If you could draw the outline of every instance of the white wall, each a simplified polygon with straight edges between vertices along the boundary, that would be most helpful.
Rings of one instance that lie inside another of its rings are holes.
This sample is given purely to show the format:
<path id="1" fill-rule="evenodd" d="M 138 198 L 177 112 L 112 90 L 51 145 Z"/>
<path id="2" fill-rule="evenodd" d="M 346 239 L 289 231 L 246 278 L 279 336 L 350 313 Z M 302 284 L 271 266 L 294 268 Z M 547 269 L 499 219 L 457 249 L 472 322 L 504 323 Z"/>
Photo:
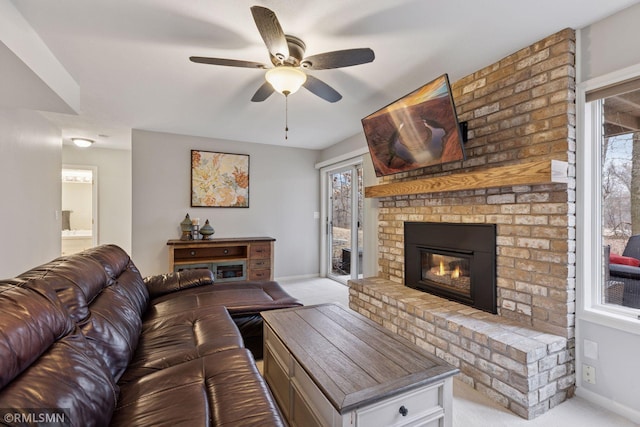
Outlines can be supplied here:
<path id="1" fill-rule="evenodd" d="M 579 317 L 576 328 L 577 338 L 576 343 L 577 383 L 579 395 L 604 405 L 611 409 L 640 423 L 640 372 L 638 361 L 640 357 L 640 325 L 637 335 L 587 320 Z M 578 71 L 578 83 L 640 63 L 640 28 L 637 24 L 640 20 L 640 3 L 583 29 L 579 32 Z M 580 373 L 583 363 L 596 367 L 596 385 L 589 384 L 582 380 Z M 598 359 L 586 358 L 584 354 L 584 340 L 596 343 L 598 347 Z M 582 292 L 589 287 L 586 283 L 578 283 L 578 290 Z"/>
<path id="2" fill-rule="evenodd" d="M 0 233 L 2 244 L 0 248 L 0 278 L 12 277 L 40 264 L 47 262 L 60 255 L 61 241 L 61 183 L 60 174 L 62 137 L 59 129 L 53 126 L 38 113 L 26 110 L 8 109 L 0 109 L 0 200 Z"/>
<path id="3" fill-rule="evenodd" d="M 345 159 L 357 155 L 368 152 L 368 148 L 363 131 L 357 134 L 329 147 L 328 147 L 321 151 L 318 160 L 318 162 L 324 166 L 324 164 Z"/>
<path id="4" fill-rule="evenodd" d="M 365 277 L 378 277 L 378 211 L 379 203 L 377 198 L 366 198 L 363 205 L 364 213 L 364 236 L 363 272 Z M 370 154 L 367 153 L 363 155 L 363 181 L 365 187 L 376 185 L 378 182 L 373 165 Z"/>
<path id="5" fill-rule="evenodd" d="M 640 28 L 638 24 L 640 17 L 640 3 L 580 30 L 579 34 L 580 42 L 580 51 L 578 55 L 579 73 L 579 81 L 583 81 L 631 66 L 640 63 L 640 49 L 638 45 L 640 38 Z"/>
<path id="6" fill-rule="evenodd" d="M 2 79 L 0 79 L 0 105 L 4 108 L 20 108 L 63 113 L 74 113 L 80 110 L 80 90 L 79 86 L 16 8 L 10 0 L 0 0 L 0 64 L 2 64 Z"/>
<path id="7" fill-rule="evenodd" d="M 314 212 L 319 212 L 319 184 L 318 173 L 314 167 L 318 155 L 317 151 L 145 131 L 134 130 L 132 138 L 133 192 L 133 224 L 132 257 L 144 276 L 168 271 L 168 259 L 167 240 L 180 238 L 179 224 L 188 212 L 191 218 L 209 219 L 216 232 L 214 237 L 240 237 L 267 236 L 275 238 L 275 277 L 319 275 L 319 220 L 314 218 Z M 192 149 L 250 155 L 250 208 L 190 208 L 190 153 Z"/>
<path id="8" fill-rule="evenodd" d="M 92 230 L 92 183 L 62 182 L 62 210 L 70 210 L 70 230 Z"/>
<path id="9" fill-rule="evenodd" d="M 98 200 L 98 244 L 115 244 L 131 254 L 132 244 L 131 230 L 132 226 L 132 173 L 131 152 L 127 150 L 98 149 L 93 147 L 85 149 L 65 145 L 62 150 L 62 163 L 68 166 L 76 165 L 81 166 L 97 166 Z"/>
<path id="10" fill-rule="evenodd" d="M 596 372 L 596 384 L 589 384 L 581 378 L 577 378 L 578 394 L 628 418 L 640 424 L 640 377 L 638 366 L 638 359 L 640 355 L 640 336 L 580 319 L 577 323 L 578 335 L 581 345 L 586 340 L 597 343 L 597 358 L 585 357 L 584 350 L 584 345 L 577 346 L 577 362 L 581 367 L 583 363 L 594 367 Z"/>
<path id="11" fill-rule="evenodd" d="M 0 235 L 3 243 L 0 249 L 0 277 L 10 277 L 59 256 L 61 249 L 61 154 L 62 140 L 61 131 L 33 110 L 64 112 L 70 113 L 78 110 L 80 96 L 79 87 L 9 0 L 0 0 L 0 112 Z"/>

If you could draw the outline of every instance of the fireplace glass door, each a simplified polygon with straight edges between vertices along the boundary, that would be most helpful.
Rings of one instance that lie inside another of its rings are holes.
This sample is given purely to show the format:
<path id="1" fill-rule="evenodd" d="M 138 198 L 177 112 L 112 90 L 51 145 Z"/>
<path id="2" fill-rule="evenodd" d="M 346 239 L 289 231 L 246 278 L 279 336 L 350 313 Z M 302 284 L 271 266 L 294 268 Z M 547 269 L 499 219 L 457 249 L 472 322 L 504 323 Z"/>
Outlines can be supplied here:
<path id="1" fill-rule="evenodd" d="M 492 313 L 497 313 L 496 282 L 496 224 L 469 224 L 422 222 L 404 222 L 405 251 L 405 285 L 409 287 Z"/>
<path id="2" fill-rule="evenodd" d="M 471 284 L 470 265 L 469 258 L 462 255 L 458 255 L 438 253 L 430 250 L 421 249 L 421 280 L 448 291 L 460 294 L 466 297 L 471 297 Z"/>

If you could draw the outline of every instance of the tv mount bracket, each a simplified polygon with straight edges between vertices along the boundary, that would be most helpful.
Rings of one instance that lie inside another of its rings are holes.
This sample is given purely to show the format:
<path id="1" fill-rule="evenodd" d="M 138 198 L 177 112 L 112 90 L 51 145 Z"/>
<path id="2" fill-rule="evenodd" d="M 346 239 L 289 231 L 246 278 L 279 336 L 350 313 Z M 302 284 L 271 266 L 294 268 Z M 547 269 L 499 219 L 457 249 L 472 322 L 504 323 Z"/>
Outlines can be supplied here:
<path id="1" fill-rule="evenodd" d="M 459 122 L 459 127 L 461 134 L 462 138 L 462 142 L 465 143 L 468 141 L 468 122 L 466 121 L 462 121 L 464 122 Z"/>

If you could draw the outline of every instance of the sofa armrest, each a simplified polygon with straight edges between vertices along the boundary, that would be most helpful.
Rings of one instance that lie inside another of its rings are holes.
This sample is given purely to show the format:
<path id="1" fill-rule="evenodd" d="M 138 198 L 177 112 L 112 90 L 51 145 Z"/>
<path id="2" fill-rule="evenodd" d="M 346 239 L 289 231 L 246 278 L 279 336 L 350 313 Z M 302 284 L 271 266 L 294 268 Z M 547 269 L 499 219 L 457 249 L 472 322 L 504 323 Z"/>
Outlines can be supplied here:
<path id="1" fill-rule="evenodd" d="M 143 279 L 148 290 L 150 298 L 153 299 L 166 294 L 184 289 L 213 284 L 214 278 L 212 271 L 205 269 L 189 269 L 183 271 L 159 275 L 149 276 Z"/>
<path id="2" fill-rule="evenodd" d="M 627 265 L 619 264 L 614 264 L 610 263 L 609 268 L 610 276 L 612 280 L 617 277 L 640 280 L 640 267 L 636 267 Z"/>

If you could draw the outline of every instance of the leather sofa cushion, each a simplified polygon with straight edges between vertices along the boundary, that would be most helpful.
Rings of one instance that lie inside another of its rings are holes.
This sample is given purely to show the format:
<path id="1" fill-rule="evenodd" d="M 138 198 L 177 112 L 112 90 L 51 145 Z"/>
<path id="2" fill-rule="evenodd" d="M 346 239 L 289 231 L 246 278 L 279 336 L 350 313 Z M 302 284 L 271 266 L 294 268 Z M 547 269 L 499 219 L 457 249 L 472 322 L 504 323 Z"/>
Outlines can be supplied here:
<path id="1" fill-rule="evenodd" d="M 0 388 L 4 387 L 25 370 L 55 343 L 59 339 L 73 330 L 73 324 L 68 317 L 64 309 L 56 298 L 55 292 L 44 283 L 40 283 L 39 288 L 35 291 L 29 287 L 29 281 L 16 279 L 0 282 Z"/>
<path id="2" fill-rule="evenodd" d="M 32 269 L 19 276 L 22 280 L 37 279 L 46 280 L 46 284 L 55 290 L 58 297 L 68 311 L 73 321 L 79 323 L 86 321 L 90 314 L 89 304 L 95 296 L 101 292 L 108 279 L 106 273 L 99 263 L 87 258 L 71 257 L 67 258 L 59 258 L 48 263 Z"/>
<path id="3" fill-rule="evenodd" d="M 195 287 L 212 285 L 214 281 L 213 272 L 208 269 L 188 269 L 182 271 L 166 274 L 150 276 L 145 278 L 144 281 L 149 293 L 151 299 L 177 291 Z"/>
<path id="4" fill-rule="evenodd" d="M 122 249 L 115 245 L 102 245 L 82 252 L 82 256 L 90 258 L 100 263 L 109 278 L 108 285 L 120 293 L 130 301 L 131 307 L 141 314 L 145 312 L 149 301 L 149 295 L 141 274 L 127 253 Z"/>
<path id="5" fill-rule="evenodd" d="M 111 421 L 112 426 L 188 425 L 213 426 L 277 426 L 284 426 L 278 411 L 267 387 L 259 373 L 248 350 L 244 349 L 231 349 L 212 354 L 159 371 L 122 386 L 120 399 Z"/>
<path id="6" fill-rule="evenodd" d="M 222 305 L 226 307 L 232 317 L 255 314 L 259 314 L 261 311 L 302 306 L 301 302 L 287 294 L 276 281 L 247 281 L 246 282 L 224 283 L 215 283 L 211 286 L 188 289 L 182 291 L 178 294 L 171 294 L 152 300 L 150 310 L 156 316 L 169 315 L 175 313 L 193 310 L 202 307 L 217 305 Z"/>
<path id="7" fill-rule="evenodd" d="M 16 280 L 0 282 L 0 388 L 0 408 L 12 408 L 27 410 L 31 408 L 65 408 L 71 425 L 93 426 L 106 425 L 115 407 L 117 388 L 107 368 L 56 298 L 55 291 L 37 279 L 31 280 Z"/>
<path id="8" fill-rule="evenodd" d="M 141 331 L 141 315 L 130 305 L 131 301 L 116 291 L 112 286 L 104 290 L 91 306 L 91 312 L 90 321 L 79 325 L 87 338 L 91 342 L 110 370 L 115 381 L 117 382 L 126 369 L 137 347 Z"/>
<path id="9" fill-rule="evenodd" d="M 135 354 L 119 384 L 125 384 L 157 371 L 200 357 L 229 349 L 240 348 L 244 346 L 242 337 L 235 324 L 223 306 L 212 306 L 203 310 L 180 313 L 171 316 L 153 317 L 146 316 L 142 326 L 142 334 Z"/>
<path id="10" fill-rule="evenodd" d="M 79 326 L 111 372 L 116 383 L 125 370 L 136 348 L 141 330 L 141 317 L 147 306 L 149 296 L 142 277 L 126 252 L 115 245 L 102 245 L 71 256 L 59 258 L 22 274 L 20 279 L 46 278 L 46 284 L 52 286 L 71 317 Z"/>
<path id="11" fill-rule="evenodd" d="M 32 408 L 64 408 L 68 413 L 70 425 L 77 426 L 106 426 L 114 409 L 117 396 L 117 388 L 113 383 L 109 371 L 103 366 L 98 366 L 99 358 L 79 330 L 75 328 L 73 332 L 52 344 L 42 356 L 12 382 L 0 391 L 0 407 L 25 409 Z"/>
<path id="12" fill-rule="evenodd" d="M 268 310 L 301 306 L 301 302 L 287 294 L 276 281 L 246 281 L 244 282 L 221 283 L 183 290 L 151 300 L 148 313 L 155 317 L 170 316 L 177 313 L 206 311 L 209 306 L 224 305 L 236 324 L 244 340 L 244 345 L 252 351 L 254 357 L 261 358 L 263 349 L 262 322 L 260 312 Z"/>

